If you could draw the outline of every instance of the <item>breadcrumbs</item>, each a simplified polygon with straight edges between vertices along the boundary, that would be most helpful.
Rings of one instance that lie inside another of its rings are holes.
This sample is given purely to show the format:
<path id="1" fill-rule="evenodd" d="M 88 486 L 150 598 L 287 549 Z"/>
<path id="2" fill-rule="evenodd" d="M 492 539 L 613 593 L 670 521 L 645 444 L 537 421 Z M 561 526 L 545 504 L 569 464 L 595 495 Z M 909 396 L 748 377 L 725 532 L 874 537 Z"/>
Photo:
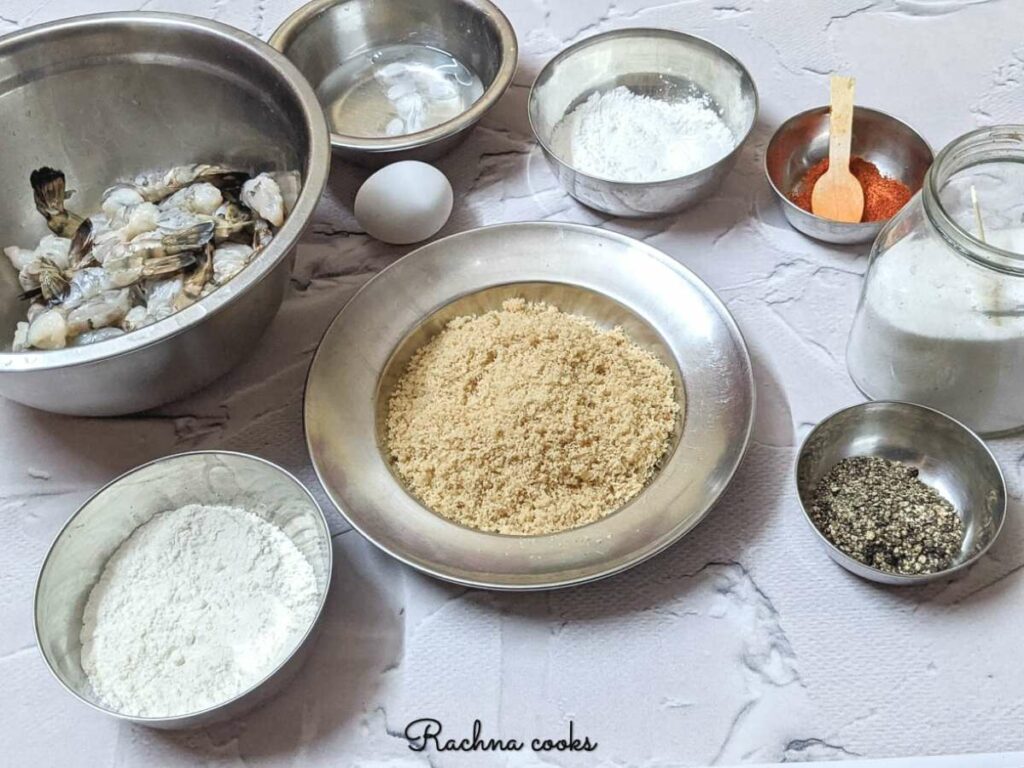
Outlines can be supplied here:
<path id="1" fill-rule="evenodd" d="M 390 398 L 386 425 L 388 450 L 398 475 L 424 504 L 446 518 L 480 530 L 519 535 L 552 533 L 590 523 L 617 509 L 642 490 L 666 452 L 680 408 L 669 368 L 629 339 L 620 328 L 606 332 L 588 319 L 561 312 L 554 306 L 514 299 L 504 302 L 501 310 L 456 318 L 413 356 Z"/>

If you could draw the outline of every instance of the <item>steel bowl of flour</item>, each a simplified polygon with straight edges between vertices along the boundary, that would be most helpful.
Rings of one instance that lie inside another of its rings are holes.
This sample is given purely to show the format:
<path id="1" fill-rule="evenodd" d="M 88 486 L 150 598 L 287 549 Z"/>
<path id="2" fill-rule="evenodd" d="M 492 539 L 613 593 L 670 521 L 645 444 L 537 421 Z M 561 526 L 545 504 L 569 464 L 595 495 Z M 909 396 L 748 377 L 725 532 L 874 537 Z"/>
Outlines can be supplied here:
<path id="1" fill-rule="evenodd" d="M 35 633 L 44 661 L 58 681 L 76 698 L 108 715 L 156 729 L 196 728 L 235 717 L 270 698 L 292 679 L 307 656 L 324 610 L 332 572 L 331 536 L 322 511 L 310 492 L 289 472 L 259 457 L 224 451 L 202 451 L 169 456 L 137 467 L 104 486 L 73 514 L 56 537 L 42 566 L 35 593 Z M 173 711 L 185 696 L 212 700 L 189 711 Z M 228 629 L 222 643 L 208 643 L 212 627 Z M 147 633 L 131 633 L 131 627 L 145 624 Z M 208 671 L 215 666 L 221 670 L 221 679 Z M 154 565 L 166 564 L 167 577 Z M 233 588 L 216 589 L 219 580 Z"/>
<path id="2" fill-rule="evenodd" d="M 758 95 L 752 76 L 739 60 L 715 44 L 695 36 L 664 29 L 630 28 L 594 35 L 563 50 L 542 69 L 531 88 L 528 109 L 532 130 L 562 188 L 584 205 L 614 216 L 639 218 L 659 216 L 683 210 L 710 196 L 732 169 L 755 124 L 758 111 Z"/>

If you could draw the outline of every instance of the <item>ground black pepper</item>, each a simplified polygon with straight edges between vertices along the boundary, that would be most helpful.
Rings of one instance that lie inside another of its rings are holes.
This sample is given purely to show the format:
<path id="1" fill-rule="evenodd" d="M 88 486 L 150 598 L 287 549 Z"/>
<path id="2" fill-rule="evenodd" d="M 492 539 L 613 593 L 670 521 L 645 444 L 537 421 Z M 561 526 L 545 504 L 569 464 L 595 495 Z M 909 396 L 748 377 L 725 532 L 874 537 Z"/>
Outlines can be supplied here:
<path id="1" fill-rule="evenodd" d="M 919 574 L 932 573 L 949 567 L 960 552 L 964 535 L 963 526 L 952 505 L 935 490 L 918 479 L 918 469 L 901 463 L 881 458 L 861 456 L 844 459 L 835 465 L 813 490 L 810 514 L 818 529 L 836 546 L 855 559 L 886 572 L 902 574 Z"/>

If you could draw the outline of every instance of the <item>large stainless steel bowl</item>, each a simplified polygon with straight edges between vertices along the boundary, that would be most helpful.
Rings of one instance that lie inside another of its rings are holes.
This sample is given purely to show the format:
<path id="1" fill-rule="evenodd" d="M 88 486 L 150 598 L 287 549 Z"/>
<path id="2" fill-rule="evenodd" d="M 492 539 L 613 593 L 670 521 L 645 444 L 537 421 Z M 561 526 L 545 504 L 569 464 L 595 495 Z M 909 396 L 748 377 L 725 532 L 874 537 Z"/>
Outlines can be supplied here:
<path id="1" fill-rule="evenodd" d="M 16 275 L 5 257 L 0 268 L 0 354 L 0 394 L 35 407 L 69 414 L 108 415 L 138 411 L 181 397 L 220 376 L 249 353 L 277 311 L 289 278 L 292 249 L 309 220 L 326 181 L 330 157 L 328 129 L 312 88 L 287 59 L 254 37 L 216 22 L 178 15 L 144 13 L 116 13 L 76 18 L 31 28 L 0 39 L 0 111 L 3 115 L 4 148 L 0 156 L 0 244 L 33 247 L 48 229 L 34 208 L 28 177 L 33 169 L 46 164 L 66 171 L 75 211 L 96 211 L 102 191 L 115 180 L 134 177 L 137 173 L 192 162 L 222 160 L 264 170 L 299 170 L 304 183 L 293 210 L 271 245 L 225 287 L 164 321 L 107 342 L 55 351 L 10 353 L 10 336 L 25 312 Z"/>
<path id="2" fill-rule="evenodd" d="M 289 57 L 320 92 L 342 65 L 392 44 L 426 45 L 449 54 L 476 74 L 485 89 L 481 97 L 464 112 L 438 125 L 407 135 L 376 138 L 342 133 L 331 119 L 331 141 L 335 152 L 346 160 L 373 167 L 401 160 L 433 161 L 460 144 L 470 129 L 500 98 L 511 84 L 517 66 L 518 46 L 514 29 L 501 11 L 488 0 L 313 0 L 295 11 L 273 34 L 269 43 Z"/>
<path id="3" fill-rule="evenodd" d="M 678 212 L 710 196 L 731 170 L 755 124 L 758 108 L 758 94 L 751 74 L 735 57 L 709 41 L 687 34 L 664 29 L 629 28 L 602 33 L 583 40 L 561 51 L 541 70 L 530 92 L 528 111 L 531 127 L 552 170 L 562 187 L 582 204 L 614 216 L 642 218 Z M 570 158 L 561 157 L 551 144 L 554 128 L 564 116 L 595 93 L 624 85 L 634 92 L 667 102 L 693 95 L 706 96 L 734 135 L 736 145 L 727 155 L 705 168 L 676 178 L 651 182 L 627 182 L 593 176 L 574 167 Z"/>
<path id="4" fill-rule="evenodd" d="M 330 532 L 320 507 L 306 488 L 288 472 L 264 459 L 235 452 L 201 451 L 168 456 L 136 468 L 110 482 L 87 501 L 67 522 L 53 543 L 42 566 L 35 594 L 35 632 L 43 659 L 58 681 L 74 696 L 98 710 L 118 718 L 156 728 L 169 729 L 196 727 L 235 717 L 269 698 L 291 680 L 311 650 L 330 586 L 333 558 Z M 160 513 L 190 504 L 240 506 L 275 525 L 291 540 L 312 566 L 319 596 L 318 611 L 300 639 L 273 671 L 233 698 L 201 711 L 166 717 L 131 716 L 108 708 L 96 695 L 81 664 L 81 631 L 85 604 L 108 559 L 134 530 Z"/>
<path id="5" fill-rule="evenodd" d="M 523 222 L 480 228 L 443 238 L 408 254 L 365 285 L 337 316 L 319 346 L 308 376 L 304 409 L 307 442 L 315 470 L 328 496 L 349 522 L 369 540 L 401 561 L 439 578 L 476 587 L 511 590 L 542 589 L 574 585 L 615 574 L 657 554 L 681 538 L 703 519 L 727 487 L 743 456 L 751 432 L 755 399 L 750 359 L 740 331 L 724 305 L 693 273 L 655 248 L 620 234 L 586 226 L 551 222 Z M 678 391 L 685 392 L 685 412 L 671 448 L 645 489 L 622 508 L 589 525 L 548 535 L 513 536 L 488 533 L 458 525 L 429 510 L 407 491 L 388 460 L 383 427 L 391 391 L 414 352 L 456 316 L 486 313 L 512 297 L 548 302 L 564 311 L 587 317 L 604 328 L 619 326 L 674 371 Z"/>

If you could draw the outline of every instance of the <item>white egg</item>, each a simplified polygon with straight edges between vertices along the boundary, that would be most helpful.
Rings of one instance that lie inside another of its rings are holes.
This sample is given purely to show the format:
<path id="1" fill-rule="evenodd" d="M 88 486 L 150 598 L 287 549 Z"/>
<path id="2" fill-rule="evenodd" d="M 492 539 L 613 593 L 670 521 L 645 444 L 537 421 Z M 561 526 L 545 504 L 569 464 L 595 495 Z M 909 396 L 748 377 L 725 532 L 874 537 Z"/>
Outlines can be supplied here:
<path id="1" fill-rule="evenodd" d="M 408 244 L 427 239 L 439 231 L 449 218 L 453 207 L 453 193 L 451 185 L 443 173 L 431 165 L 417 161 L 401 161 L 385 167 L 374 173 L 363 184 L 355 197 L 354 214 L 361 227 L 374 238 L 390 244 Z"/>

